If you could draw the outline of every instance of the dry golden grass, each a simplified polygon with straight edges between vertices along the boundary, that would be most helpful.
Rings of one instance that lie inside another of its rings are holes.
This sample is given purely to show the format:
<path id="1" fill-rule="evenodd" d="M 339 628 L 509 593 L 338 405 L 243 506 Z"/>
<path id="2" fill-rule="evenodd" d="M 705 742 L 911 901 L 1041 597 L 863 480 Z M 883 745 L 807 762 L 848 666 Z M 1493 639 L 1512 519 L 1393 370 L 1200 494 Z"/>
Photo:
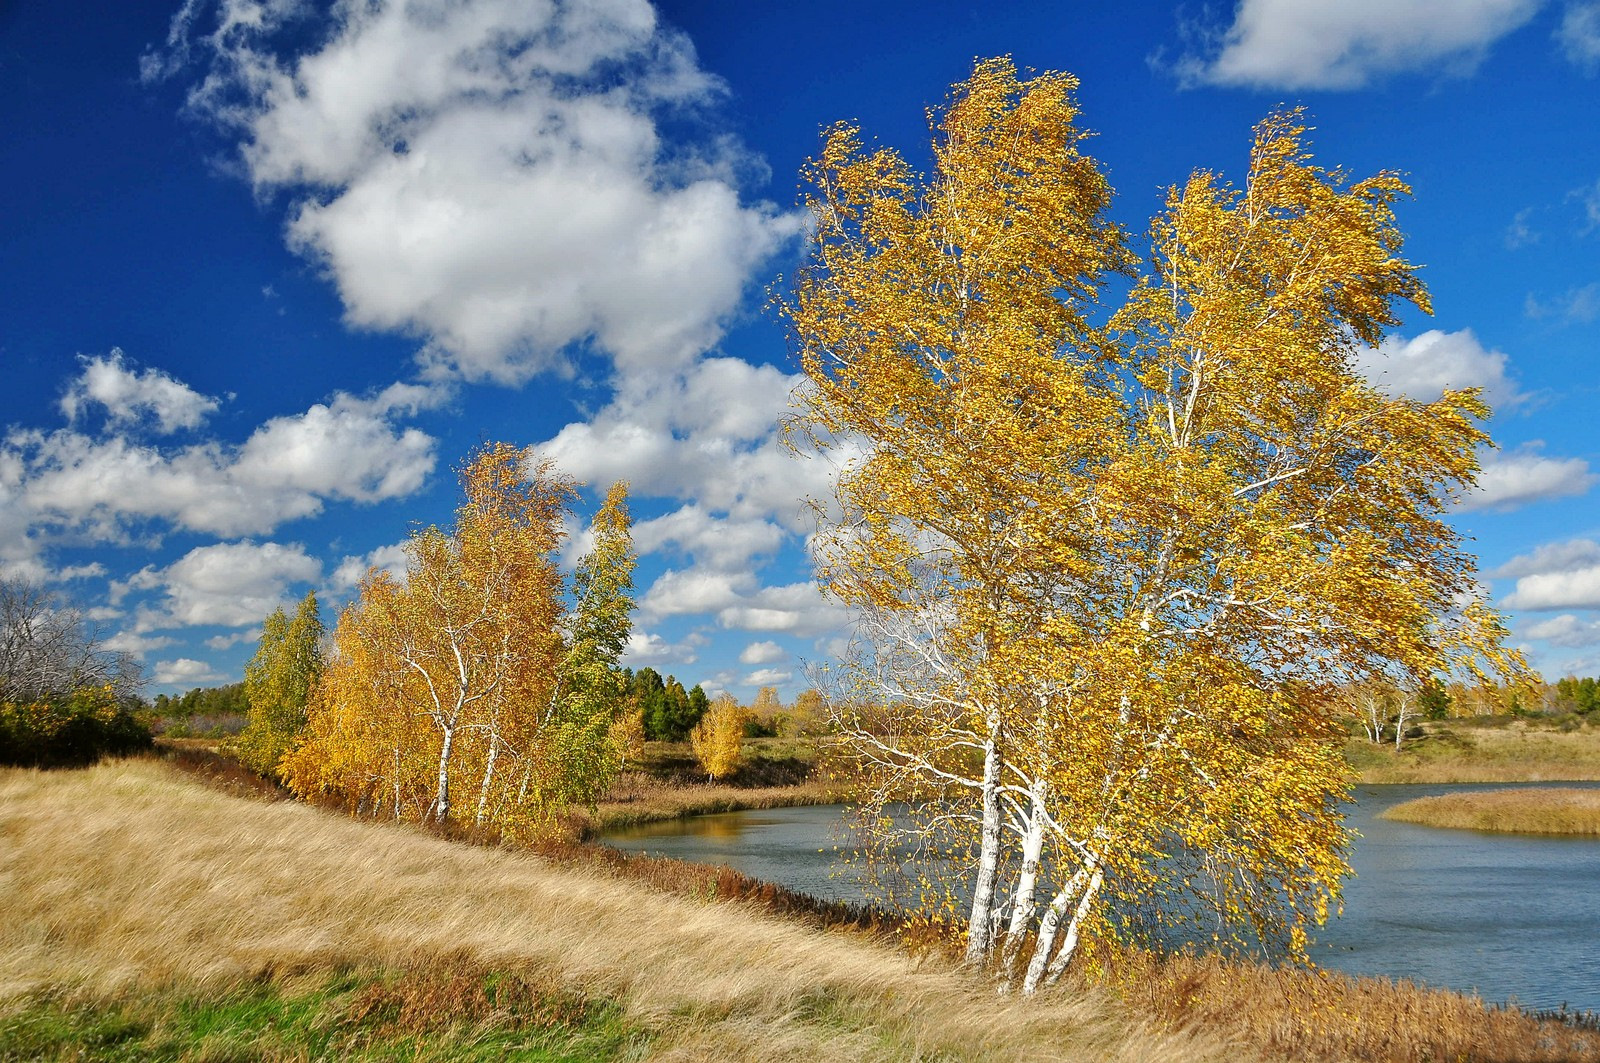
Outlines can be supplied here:
<path id="1" fill-rule="evenodd" d="M 1400 752 L 1359 740 L 1349 743 L 1349 757 L 1364 783 L 1473 783 L 1583 781 L 1600 780 L 1600 728 L 1591 725 L 1562 730 L 1539 721 L 1521 720 L 1480 727 L 1459 720 L 1430 726 L 1427 737 L 1407 741 Z"/>
<path id="2" fill-rule="evenodd" d="M 1374 978 L 1355 978 L 1323 970 L 1281 969 L 1227 962 L 1211 956 L 1182 956 L 1163 961 L 1139 954 L 1119 957 L 1108 975 L 1138 1012 L 1158 1015 L 1170 1028 L 1203 1030 L 1254 1045 L 1269 1059 L 1307 1061 L 1369 1061 L 1385 1063 L 1432 1063 L 1445 1060 L 1551 1063 L 1600 1059 L 1600 1032 L 1536 1019 L 1516 1009 L 1488 1007 L 1477 998 Z"/>
<path id="3" fill-rule="evenodd" d="M 228 987 L 265 979 L 315 978 L 350 969 L 477 968 L 525 973 L 619 1005 L 628 1022 L 651 1033 L 650 1058 L 667 1060 L 1010 1059 L 1204 1060 L 1239 1057 L 1207 1033 L 1165 1033 L 1104 992 L 1087 989 L 1028 1003 L 996 998 L 989 987 L 937 959 L 916 960 L 882 943 L 779 919 L 742 904 L 698 902 L 525 854 L 454 843 L 406 828 L 351 821 L 301 804 L 242 800 L 210 790 L 163 763 L 122 761 L 75 773 L 0 772 L 0 999 L 41 991 L 96 997 L 168 987 Z"/>
<path id="4" fill-rule="evenodd" d="M 1600 789 L 1538 787 L 1450 794 L 1415 799 L 1393 806 L 1382 813 L 1381 818 L 1438 827 L 1521 833 L 1600 836 Z"/>

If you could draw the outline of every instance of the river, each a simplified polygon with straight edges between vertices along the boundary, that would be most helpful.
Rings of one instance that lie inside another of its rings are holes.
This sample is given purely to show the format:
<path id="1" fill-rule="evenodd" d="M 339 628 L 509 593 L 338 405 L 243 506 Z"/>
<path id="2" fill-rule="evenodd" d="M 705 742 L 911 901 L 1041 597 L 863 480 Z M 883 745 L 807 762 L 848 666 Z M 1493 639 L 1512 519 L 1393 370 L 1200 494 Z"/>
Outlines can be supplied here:
<path id="1" fill-rule="evenodd" d="M 1377 819 L 1383 809 L 1410 798 L 1464 790 L 1506 788 L 1500 785 L 1399 785 L 1358 787 L 1347 820 L 1360 833 L 1349 859 L 1357 875 L 1346 884 L 1344 914 L 1319 932 L 1311 954 L 1318 964 L 1351 973 L 1406 978 L 1434 986 L 1472 992 L 1493 1003 L 1515 1002 L 1529 1009 L 1600 1010 L 1600 841 L 1444 830 Z M 712 815 L 637 828 L 606 836 L 606 844 L 703 863 L 726 864 L 747 875 L 826 899 L 858 901 L 863 893 L 842 869 L 836 852 L 843 842 L 840 807 L 824 806 Z"/>

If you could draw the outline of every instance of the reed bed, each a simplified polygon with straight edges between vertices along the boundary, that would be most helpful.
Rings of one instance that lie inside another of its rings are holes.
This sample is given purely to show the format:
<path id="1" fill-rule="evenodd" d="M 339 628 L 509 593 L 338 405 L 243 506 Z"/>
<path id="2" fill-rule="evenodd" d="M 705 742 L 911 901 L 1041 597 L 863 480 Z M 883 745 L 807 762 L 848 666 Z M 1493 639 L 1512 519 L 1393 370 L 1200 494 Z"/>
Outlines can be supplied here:
<path id="1" fill-rule="evenodd" d="M 1111 994 L 1087 988 L 1030 1003 L 996 998 L 989 986 L 935 956 L 915 957 L 863 936 L 826 931 L 740 904 L 666 894 L 634 882 L 524 853 L 460 844 L 400 826 L 358 822 L 296 803 L 240 800 L 210 789 L 153 760 L 111 762 L 80 772 L 0 771 L 0 996 L 14 1010 L 43 997 L 101 1002 L 198 990 L 224 995 L 247 987 L 335 977 L 350 971 L 485 970 L 534 978 L 611 1008 L 642 1037 L 641 1059 L 855 1060 L 1012 1059 L 1237 1060 L 1238 1049 L 1201 1031 L 1171 1032 L 1138 1017 Z"/>
<path id="2" fill-rule="evenodd" d="M 1398 804 L 1381 813 L 1381 818 L 1436 827 L 1499 832 L 1600 837 L 1600 789 L 1536 787 L 1514 789 L 1456 793 L 1420 798 Z"/>
<path id="3" fill-rule="evenodd" d="M 1138 1013 L 1155 1015 L 1173 1030 L 1198 1030 L 1247 1043 L 1269 1059 L 1309 1061 L 1359 1061 L 1375 1063 L 1438 1063 L 1443 1060 L 1557 1063 L 1600 1059 L 1600 1030 L 1592 1016 L 1556 1022 L 1512 1008 L 1490 1006 L 1472 996 L 1423 987 L 1407 981 L 1353 977 L 1321 969 L 1279 968 L 1230 962 L 1214 956 L 1190 955 L 1162 959 L 1143 953 L 1127 953 L 1112 959 L 1106 980 L 1121 987 L 1124 998 Z"/>

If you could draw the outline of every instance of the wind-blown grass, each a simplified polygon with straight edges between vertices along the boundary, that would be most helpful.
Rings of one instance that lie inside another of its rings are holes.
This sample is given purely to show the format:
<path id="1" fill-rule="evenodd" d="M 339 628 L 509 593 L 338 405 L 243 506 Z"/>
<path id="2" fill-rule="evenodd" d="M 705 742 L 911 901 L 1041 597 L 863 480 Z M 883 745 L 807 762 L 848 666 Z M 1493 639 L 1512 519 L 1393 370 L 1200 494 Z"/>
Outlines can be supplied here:
<path id="1" fill-rule="evenodd" d="M 1419 798 L 1393 806 L 1380 814 L 1381 818 L 1437 827 L 1500 832 L 1565 835 L 1600 836 L 1600 789 L 1536 787 L 1528 788 L 1457 793 Z"/>
<path id="2" fill-rule="evenodd" d="M 0 1015 L 25 1016 L 43 999 L 86 1002 L 100 1010 L 149 995 L 206 993 L 220 998 L 261 987 L 289 997 L 302 982 L 430 968 L 500 972 L 567 988 L 602 1006 L 648 1043 L 648 1058 L 796 1060 L 855 1059 L 1222 1059 L 1223 1051 L 1210 1037 L 1164 1032 L 1102 992 L 1062 993 L 1039 1003 L 997 999 L 984 983 L 935 958 L 915 959 L 883 943 L 767 915 L 748 905 L 697 901 L 522 853 L 456 843 L 404 827 L 358 822 L 300 804 L 241 800 L 212 791 L 155 761 L 124 761 L 74 773 L 0 772 L 0 996 Z"/>

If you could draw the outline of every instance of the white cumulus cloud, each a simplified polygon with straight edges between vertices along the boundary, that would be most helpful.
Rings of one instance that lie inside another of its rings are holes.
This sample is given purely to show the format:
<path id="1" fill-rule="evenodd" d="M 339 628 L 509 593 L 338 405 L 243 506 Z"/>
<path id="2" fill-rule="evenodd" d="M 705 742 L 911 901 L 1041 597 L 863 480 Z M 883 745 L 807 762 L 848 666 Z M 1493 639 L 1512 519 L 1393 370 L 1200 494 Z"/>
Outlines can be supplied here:
<path id="1" fill-rule="evenodd" d="M 300 544 L 239 542 L 197 547 L 165 568 L 147 567 L 125 581 L 113 581 L 114 601 L 134 592 L 159 592 L 160 600 L 154 607 L 141 608 L 136 626 L 140 632 L 199 625 L 233 627 L 257 624 L 275 609 L 289 605 L 288 587 L 316 582 L 322 574 L 322 562 L 308 555 Z"/>
<path id="2" fill-rule="evenodd" d="M 759 641 L 748 644 L 739 656 L 740 662 L 749 665 L 770 664 L 785 660 L 789 653 L 775 642 L 771 641 Z"/>
<path id="3" fill-rule="evenodd" d="M 1579 648 L 1600 644 L 1600 620 L 1585 620 L 1571 614 L 1561 614 L 1553 618 L 1530 625 L 1521 630 L 1520 634 L 1526 638 L 1543 641 L 1565 648 Z"/>
<path id="4" fill-rule="evenodd" d="M 49 430 L 15 427 L 0 440 L 0 533 L 16 523 L 34 546 L 45 537 L 122 541 L 146 531 L 151 522 L 167 522 L 185 530 L 227 536 L 267 533 L 286 521 L 321 513 L 327 499 L 368 503 L 409 495 L 421 487 L 436 466 L 435 440 L 418 429 L 396 424 L 399 413 L 416 409 L 422 390 L 398 385 L 366 399 L 342 393 L 301 413 L 270 419 L 239 446 L 206 440 L 176 447 L 151 444 L 124 434 L 91 434 L 72 428 Z"/>
<path id="5" fill-rule="evenodd" d="M 1495 41 L 1527 22 L 1544 3 L 1540 0 L 1239 0 L 1231 26 L 1217 33 L 1201 55 L 1187 57 L 1179 70 L 1190 82 L 1286 89 L 1356 89 L 1383 75 L 1414 70 L 1459 72 L 1473 69 Z"/>
<path id="6" fill-rule="evenodd" d="M 740 202 L 739 176 L 760 166 L 727 140 L 668 151 L 658 130 L 661 117 L 712 103 L 722 92 L 717 80 L 700 71 L 689 39 L 662 27 L 647 0 L 338 3 L 319 46 L 303 55 L 280 54 L 307 12 L 297 5 L 228 0 L 214 32 L 197 38 L 195 12 L 187 7 L 175 22 L 166 55 L 183 57 L 197 40 L 210 58 L 209 71 L 190 94 L 190 109 L 239 137 L 243 166 L 260 192 L 287 191 L 293 198 L 287 233 L 290 245 L 328 270 L 356 327 L 408 332 L 425 341 L 424 359 L 434 371 L 515 383 L 561 363 L 565 347 L 589 340 L 624 365 L 684 364 L 714 344 L 757 265 L 800 229 L 799 216 Z M 145 64 L 152 73 L 172 68 L 158 58 Z"/>
<path id="7" fill-rule="evenodd" d="M 1507 372 L 1508 356 L 1502 352 L 1485 348 L 1470 329 L 1449 333 L 1432 329 L 1410 339 L 1393 335 L 1384 339 L 1377 348 L 1361 348 L 1357 353 L 1357 369 L 1377 388 L 1392 397 L 1407 397 L 1421 401 L 1434 401 L 1447 389 L 1480 388 L 1492 409 L 1512 408 L 1526 401 Z"/>
<path id="8" fill-rule="evenodd" d="M 1542 444 L 1536 441 L 1508 453 L 1492 451 L 1484 455 L 1476 489 L 1463 500 L 1460 508 L 1465 511 L 1481 510 L 1508 511 L 1538 501 L 1585 494 L 1598 478 L 1585 460 L 1578 458 L 1549 458 L 1540 453 Z"/>
<path id="9" fill-rule="evenodd" d="M 136 425 L 150 420 L 161 434 L 198 427 L 220 406 L 217 399 L 202 395 L 164 372 L 154 369 L 135 370 L 126 365 L 123 351 L 115 347 L 106 357 L 79 356 L 84 370 L 60 401 L 60 408 L 70 422 L 75 422 L 95 404 L 103 408 L 108 422 L 115 425 Z"/>

